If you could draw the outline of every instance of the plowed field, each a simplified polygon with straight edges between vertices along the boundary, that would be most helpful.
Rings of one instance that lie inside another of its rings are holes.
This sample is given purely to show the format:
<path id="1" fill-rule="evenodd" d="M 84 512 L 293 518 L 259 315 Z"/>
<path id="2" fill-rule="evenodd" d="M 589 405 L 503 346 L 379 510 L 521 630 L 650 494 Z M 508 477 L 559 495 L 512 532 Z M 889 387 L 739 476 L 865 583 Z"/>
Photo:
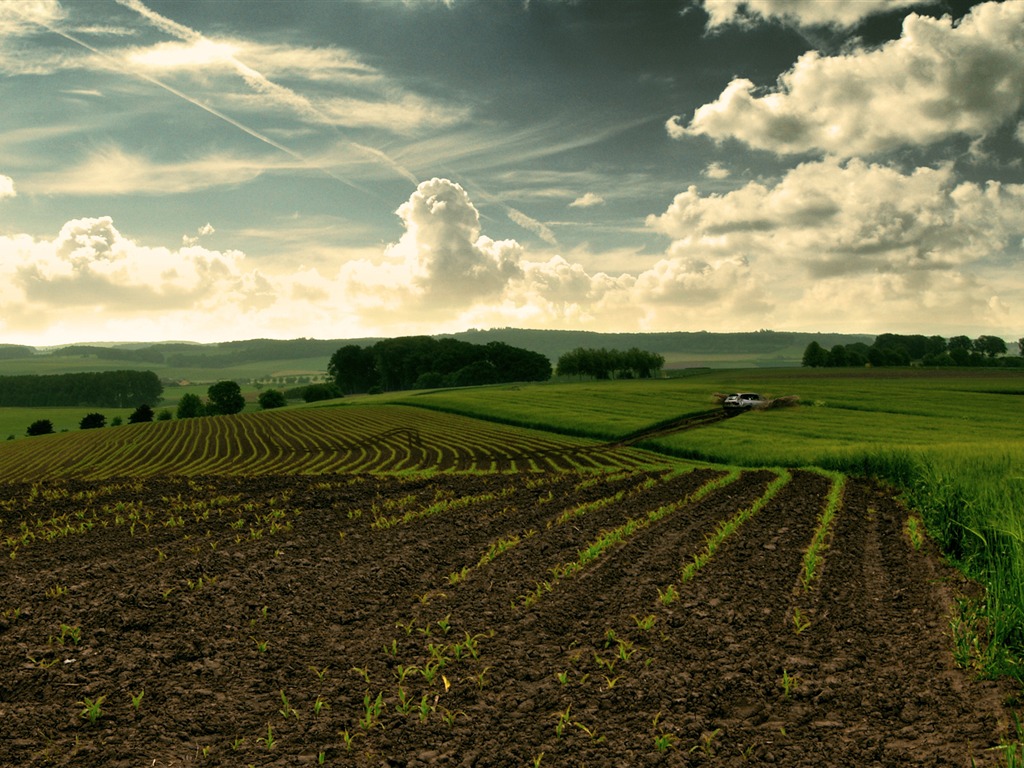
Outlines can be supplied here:
<path id="1" fill-rule="evenodd" d="M 68 480 L 0 486 L 3 538 L 0 549 L 0 765 L 76 766 L 457 766 L 958 766 L 1007 764 L 999 742 L 1010 735 L 1007 688 L 953 667 L 949 634 L 950 603 L 962 584 L 928 549 L 914 549 L 903 532 L 907 513 L 888 494 L 862 482 L 848 480 L 815 581 L 801 585 L 802 555 L 813 540 L 832 480 L 818 473 L 624 468 L 618 470 L 416 475 L 326 475 Z M 682 575 L 718 530 L 728 533 L 691 579 Z"/>

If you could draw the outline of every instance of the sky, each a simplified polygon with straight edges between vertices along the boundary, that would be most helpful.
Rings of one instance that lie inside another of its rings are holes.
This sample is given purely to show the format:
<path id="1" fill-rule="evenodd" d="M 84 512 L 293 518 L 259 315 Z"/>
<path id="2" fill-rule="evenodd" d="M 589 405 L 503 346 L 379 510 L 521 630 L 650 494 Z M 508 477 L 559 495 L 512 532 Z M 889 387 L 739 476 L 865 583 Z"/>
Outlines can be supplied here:
<path id="1" fill-rule="evenodd" d="M 1024 337 L 1024 1 L 784 0 L 2 0 L 0 18 L 0 342 L 44 346 L 77 342 L 384 337 L 506 327 L 633 332 L 774 330 Z"/>

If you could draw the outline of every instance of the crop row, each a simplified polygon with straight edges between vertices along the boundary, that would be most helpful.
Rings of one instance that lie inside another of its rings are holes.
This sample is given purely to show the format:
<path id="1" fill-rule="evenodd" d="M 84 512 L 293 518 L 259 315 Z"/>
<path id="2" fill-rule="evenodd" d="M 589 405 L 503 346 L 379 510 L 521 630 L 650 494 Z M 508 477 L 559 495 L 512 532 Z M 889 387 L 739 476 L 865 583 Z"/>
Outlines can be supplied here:
<path id="1" fill-rule="evenodd" d="M 551 436 L 418 409 L 380 406 L 292 410 L 164 422 L 41 437 L 0 446 L 0 472 L 9 482 L 68 477 L 100 479 L 122 476 L 311 474 L 425 470 L 524 471 L 635 467 L 647 460 L 639 453 L 623 449 L 611 450 L 589 441 Z"/>

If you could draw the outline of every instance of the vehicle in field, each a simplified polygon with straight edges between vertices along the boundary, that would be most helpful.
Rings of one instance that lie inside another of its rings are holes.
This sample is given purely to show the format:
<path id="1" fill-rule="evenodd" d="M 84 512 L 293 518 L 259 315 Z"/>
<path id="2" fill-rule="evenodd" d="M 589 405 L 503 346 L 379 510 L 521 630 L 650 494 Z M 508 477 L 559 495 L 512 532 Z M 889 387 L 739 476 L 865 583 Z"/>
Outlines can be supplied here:
<path id="1" fill-rule="evenodd" d="M 722 403 L 725 410 L 735 411 L 748 410 L 754 408 L 762 408 L 768 406 L 768 401 L 759 394 L 755 393 L 734 393 L 726 396 Z"/>

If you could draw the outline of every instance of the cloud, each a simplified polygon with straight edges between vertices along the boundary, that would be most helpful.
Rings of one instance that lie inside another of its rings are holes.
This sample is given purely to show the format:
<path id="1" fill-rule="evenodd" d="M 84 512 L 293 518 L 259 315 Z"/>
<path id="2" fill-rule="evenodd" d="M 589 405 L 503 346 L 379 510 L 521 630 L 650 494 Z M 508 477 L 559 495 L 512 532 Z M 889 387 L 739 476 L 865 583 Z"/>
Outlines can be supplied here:
<path id="1" fill-rule="evenodd" d="M 493 240 L 482 230 L 480 213 L 462 185 L 438 177 L 422 183 L 396 211 L 404 234 L 387 247 L 335 253 L 333 263 L 318 257 L 318 266 L 271 263 L 257 270 L 241 251 L 209 249 L 198 242 L 214 228 L 203 224 L 184 245 L 174 248 L 141 244 L 120 232 L 109 216 L 69 220 L 54 238 L 0 237 L 0 335 L 12 341 L 50 343 L 72 339 L 219 339 L 267 336 L 348 337 L 455 331 L 470 327 L 567 327 L 614 331 L 653 331 L 671 328 L 752 330 L 761 327 L 819 330 L 827 307 L 827 327 L 852 332 L 978 333 L 1024 325 L 1024 280 L 1016 277 L 1024 226 L 1024 186 L 960 182 L 948 166 L 905 173 L 859 160 L 830 160 L 801 164 L 773 183 L 751 183 L 725 194 L 703 194 L 694 186 L 678 195 L 662 214 L 647 218 L 648 227 L 669 239 L 664 251 L 642 268 L 611 273 L 587 268 L 581 255 L 531 251 L 515 240 Z"/>
<path id="2" fill-rule="evenodd" d="M 6 175 L 0 174 L 0 200 L 7 198 L 12 198 L 16 196 L 16 192 L 13 179 Z"/>
<path id="3" fill-rule="evenodd" d="M 592 192 L 588 192 L 577 198 L 568 205 L 571 207 L 579 207 L 584 208 L 602 205 L 605 203 L 604 198 Z"/>
<path id="4" fill-rule="evenodd" d="M 921 0 L 859 0 L 852 2 L 813 0 L 703 0 L 703 6 L 709 16 L 708 27 L 712 29 L 729 24 L 749 26 L 761 19 L 776 19 L 802 26 L 826 26 L 851 27 L 872 15 L 921 4 Z"/>
<path id="5" fill-rule="evenodd" d="M 268 170 L 286 168 L 307 168 L 304 163 L 276 158 L 249 158 L 232 155 L 214 155 L 171 163 L 160 163 L 113 146 L 94 151 L 84 162 L 76 166 L 35 175 L 31 181 L 32 191 L 47 194 L 93 195 L 100 194 L 119 195 L 142 194 L 178 194 L 250 181 Z"/>
<path id="6" fill-rule="evenodd" d="M 828 160 L 798 165 L 772 187 L 753 182 L 726 194 L 701 195 L 695 186 L 678 195 L 663 215 L 648 217 L 648 226 L 674 239 L 668 253 L 685 257 L 742 256 L 766 271 L 784 271 L 791 276 L 828 276 L 946 269 L 981 261 L 1006 249 L 1018 234 L 1024 234 L 1024 185 L 957 183 L 950 167 L 920 168 L 909 174 L 860 160 Z"/>
<path id="7" fill-rule="evenodd" d="M 40 25 L 46 25 L 58 22 L 65 18 L 66 13 L 57 0 L 18 0 L 18 2 L 12 2 L 0 3 L 0 39 L 9 36 L 17 36 L 35 33 Z"/>
<path id="8" fill-rule="evenodd" d="M 771 91 L 760 92 L 748 78 L 733 79 L 716 101 L 698 107 L 688 125 L 678 115 L 666 123 L 671 137 L 707 136 L 716 140 L 737 139 L 752 147 L 782 154 L 821 152 L 847 157 L 880 153 L 909 145 L 928 145 L 956 135 L 985 136 L 1018 113 L 1024 99 L 1024 2 L 979 4 L 956 25 L 947 17 L 936 19 L 911 14 L 905 19 L 901 37 L 876 49 L 856 48 L 841 56 L 824 57 L 813 51 L 802 56 Z M 829 6 L 846 4 L 820 3 Z"/>
<path id="9" fill-rule="evenodd" d="M 727 178 L 731 175 L 730 171 L 720 163 L 716 162 L 712 162 L 702 171 L 702 175 L 713 180 L 721 180 Z"/>

